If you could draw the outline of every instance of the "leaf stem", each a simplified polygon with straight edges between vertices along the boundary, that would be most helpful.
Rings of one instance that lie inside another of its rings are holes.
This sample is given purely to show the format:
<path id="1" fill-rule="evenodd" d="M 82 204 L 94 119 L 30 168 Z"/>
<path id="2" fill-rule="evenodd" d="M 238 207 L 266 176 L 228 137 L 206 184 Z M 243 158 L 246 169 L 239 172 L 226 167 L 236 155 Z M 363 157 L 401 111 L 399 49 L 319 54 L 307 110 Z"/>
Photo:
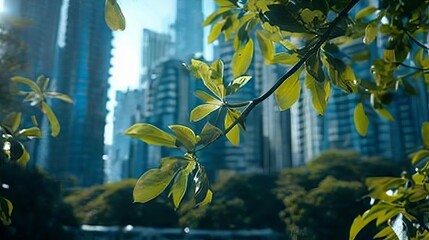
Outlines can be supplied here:
<path id="1" fill-rule="evenodd" d="M 406 31 L 407 36 L 410 37 L 411 40 L 417 45 L 422 48 L 426 50 L 429 50 L 429 47 L 420 42 L 408 31 Z"/>
<path id="2" fill-rule="evenodd" d="M 286 72 L 283 76 L 279 78 L 273 86 L 260 96 L 248 102 L 246 106 L 240 115 L 229 127 L 224 130 L 222 134 L 215 138 L 210 142 L 196 151 L 203 149 L 219 139 L 221 137 L 227 134 L 234 127 L 238 124 L 244 122 L 248 115 L 255 107 L 266 99 L 276 91 L 282 84 L 284 82 L 297 71 L 301 68 L 304 63 L 314 54 L 318 51 L 325 42 L 329 40 L 331 33 L 335 27 L 343 18 L 347 16 L 349 11 L 360 1 L 358 0 L 350 0 L 346 6 L 329 25 L 329 26 L 323 34 L 318 39 L 314 44 L 295 65 Z"/>

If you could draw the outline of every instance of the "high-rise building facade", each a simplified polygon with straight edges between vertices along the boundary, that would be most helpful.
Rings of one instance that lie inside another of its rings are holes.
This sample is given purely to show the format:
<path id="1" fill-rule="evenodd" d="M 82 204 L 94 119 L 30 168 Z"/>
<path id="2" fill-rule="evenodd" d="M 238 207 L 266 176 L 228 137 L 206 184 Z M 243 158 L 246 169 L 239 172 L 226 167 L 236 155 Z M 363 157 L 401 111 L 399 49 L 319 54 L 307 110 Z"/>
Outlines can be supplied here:
<path id="1" fill-rule="evenodd" d="M 177 0 L 176 5 L 177 6 L 176 11 L 175 34 L 175 57 L 183 61 L 188 59 L 191 56 L 197 53 L 201 53 L 203 50 L 203 30 L 202 25 L 204 18 L 202 10 L 202 0 Z"/>
<path id="2" fill-rule="evenodd" d="M 138 178 L 147 168 L 145 158 L 145 156 L 147 145 L 140 141 L 124 135 L 124 131 L 134 124 L 137 123 L 143 122 L 144 97 L 145 93 L 144 90 L 140 90 L 119 91 L 116 92 L 116 106 L 114 110 L 113 143 L 109 150 L 110 153 L 105 165 L 106 179 L 107 182 L 113 182 L 128 178 Z"/>
<path id="3" fill-rule="evenodd" d="M 55 90 L 67 94 L 74 99 L 74 104 L 68 104 L 61 102 L 52 102 L 53 109 L 57 114 L 61 127 L 61 134 L 55 139 L 47 141 L 41 146 L 40 157 L 46 159 L 46 169 L 60 180 L 67 184 L 74 184 L 84 186 L 102 183 L 103 179 L 104 129 L 105 123 L 108 83 L 112 44 L 112 32 L 107 26 L 104 19 L 104 1 L 97 1 L 68 0 L 67 21 L 65 32 L 65 46 L 60 49 L 59 60 L 59 66 L 54 77 Z"/>
<path id="4" fill-rule="evenodd" d="M 142 86 L 149 80 L 151 72 L 153 67 L 172 56 L 173 46 L 172 39 L 170 35 L 171 34 L 161 33 L 147 29 L 143 29 L 142 56 L 142 77 L 141 82 Z"/>

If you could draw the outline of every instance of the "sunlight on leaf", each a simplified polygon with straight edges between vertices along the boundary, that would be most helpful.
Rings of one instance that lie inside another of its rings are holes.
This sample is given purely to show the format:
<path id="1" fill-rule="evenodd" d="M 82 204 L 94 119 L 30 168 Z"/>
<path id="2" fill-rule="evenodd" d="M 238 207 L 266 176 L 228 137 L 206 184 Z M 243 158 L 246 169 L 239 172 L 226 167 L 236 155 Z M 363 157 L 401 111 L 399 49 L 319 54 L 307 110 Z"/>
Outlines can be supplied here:
<path id="1" fill-rule="evenodd" d="M 193 130 L 188 127 L 181 125 L 170 125 L 169 127 L 174 133 L 177 139 L 188 151 L 192 151 L 195 149 L 195 145 L 198 143 L 197 138 Z"/>
<path id="2" fill-rule="evenodd" d="M 232 65 L 232 70 L 234 78 L 235 77 L 242 75 L 246 72 L 250 65 L 253 57 L 253 49 L 254 51 L 253 45 L 253 41 L 254 40 L 250 39 L 244 44 L 240 44 L 238 48 L 234 53 L 231 65 Z"/>
<path id="3" fill-rule="evenodd" d="M 158 196 L 164 191 L 171 181 L 175 174 L 175 173 L 167 171 L 163 171 L 158 169 L 149 170 L 139 178 L 134 188 L 133 192 L 134 202 L 138 202 L 143 203 L 150 201 Z"/>
<path id="4" fill-rule="evenodd" d="M 236 124 L 226 135 L 226 136 L 231 143 L 231 144 L 235 145 L 239 145 L 240 139 L 240 132 L 238 124 Z M 224 126 L 225 124 L 225 129 L 229 128 L 235 121 L 238 117 L 237 114 L 229 109 L 228 109 L 227 113 L 225 117 L 225 121 Z"/>
<path id="5" fill-rule="evenodd" d="M 366 136 L 366 135 L 368 128 L 369 122 L 368 117 L 367 117 L 362 103 L 358 103 L 355 108 L 354 113 L 354 119 L 355 127 L 358 132 L 361 136 Z"/>
<path id="6" fill-rule="evenodd" d="M 172 148 L 176 148 L 176 138 L 156 127 L 150 124 L 142 123 L 138 123 L 125 130 L 124 134 L 132 137 L 137 138 L 149 144 L 158 145 Z"/>
<path id="7" fill-rule="evenodd" d="M 191 112 L 190 117 L 190 121 L 193 122 L 198 121 L 202 119 L 214 111 L 220 108 L 220 106 L 219 105 L 211 104 L 203 104 L 194 108 Z"/>
<path id="8" fill-rule="evenodd" d="M 105 7 L 105 20 L 110 29 L 114 31 L 119 30 L 125 30 L 126 25 L 126 21 L 124 16 L 119 5 L 116 0 L 106 0 Z"/>
<path id="9" fill-rule="evenodd" d="M 301 90 L 301 87 L 299 79 L 300 75 L 301 75 L 302 69 L 300 69 L 297 71 L 284 82 L 281 84 L 279 88 L 275 91 L 274 95 L 278 106 L 281 111 L 283 111 L 289 109 L 299 98 Z"/>

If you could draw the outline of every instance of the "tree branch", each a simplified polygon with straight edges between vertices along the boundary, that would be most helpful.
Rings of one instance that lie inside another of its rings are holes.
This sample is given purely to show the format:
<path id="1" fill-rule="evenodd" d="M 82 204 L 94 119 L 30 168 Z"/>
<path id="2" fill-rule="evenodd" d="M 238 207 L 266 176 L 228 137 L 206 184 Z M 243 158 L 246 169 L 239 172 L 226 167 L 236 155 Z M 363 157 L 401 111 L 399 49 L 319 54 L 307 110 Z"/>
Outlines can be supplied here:
<path id="1" fill-rule="evenodd" d="M 426 50 L 429 50 L 429 47 L 420 42 L 415 38 L 414 37 L 410 32 L 406 31 L 407 36 L 410 37 L 411 40 L 417 45 L 422 48 Z"/>
<path id="2" fill-rule="evenodd" d="M 276 82 L 273 86 L 260 96 L 250 101 L 241 114 L 229 127 L 224 130 L 222 134 L 215 138 L 210 142 L 206 145 L 195 151 L 198 151 L 203 149 L 219 139 L 221 137 L 225 135 L 235 127 L 238 123 L 243 123 L 250 112 L 258 105 L 266 99 L 271 95 L 291 76 L 302 67 L 303 64 L 314 54 L 318 51 L 325 42 L 329 40 L 331 33 L 336 25 L 345 17 L 347 16 L 349 11 L 360 1 L 358 0 L 351 0 L 347 5 L 337 16 L 330 24 L 324 33 L 318 39 L 314 44 L 294 66 L 290 69 L 279 79 Z"/>

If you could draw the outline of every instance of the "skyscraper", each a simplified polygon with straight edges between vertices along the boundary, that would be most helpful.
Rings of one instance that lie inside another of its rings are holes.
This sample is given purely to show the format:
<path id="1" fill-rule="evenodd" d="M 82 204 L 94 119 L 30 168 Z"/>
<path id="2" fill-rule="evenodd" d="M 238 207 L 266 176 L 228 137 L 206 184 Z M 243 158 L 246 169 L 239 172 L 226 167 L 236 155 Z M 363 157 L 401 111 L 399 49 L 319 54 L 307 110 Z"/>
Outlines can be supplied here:
<path id="1" fill-rule="evenodd" d="M 153 67 L 172 56 L 173 46 L 172 40 L 170 35 L 165 33 L 160 33 L 147 29 L 143 29 L 143 36 L 142 51 L 143 49 L 142 58 L 142 77 L 141 84 L 144 85 L 146 81 L 150 78 L 151 71 Z"/>
<path id="2" fill-rule="evenodd" d="M 201 53 L 203 50 L 203 30 L 202 25 L 204 18 L 202 10 L 202 0 L 177 0 L 176 4 L 177 6 L 176 11 L 175 34 L 176 32 L 175 40 L 175 44 L 176 48 L 175 57 L 183 61 L 187 59 L 196 53 Z"/>
<path id="3" fill-rule="evenodd" d="M 113 143 L 110 150 L 110 155 L 105 166 L 107 182 L 112 182 L 119 181 L 126 178 L 138 178 L 147 168 L 145 158 L 146 160 L 145 149 L 148 147 L 139 140 L 128 137 L 123 134 L 124 131 L 135 123 L 139 123 L 143 121 L 144 97 L 145 93 L 144 90 L 130 90 L 126 91 L 116 91 L 116 106 L 114 110 L 114 116 Z"/>
<path id="4" fill-rule="evenodd" d="M 56 139 L 48 141 L 41 147 L 40 157 L 46 159 L 46 168 L 58 178 L 64 181 L 73 180 L 78 185 L 87 186 L 103 182 L 103 150 L 105 118 L 107 112 L 106 107 L 111 51 L 112 34 L 104 20 L 104 1 L 97 1 L 68 0 L 67 25 L 65 33 L 65 46 L 60 49 L 60 60 L 58 69 L 54 79 L 55 90 L 69 95 L 75 100 L 73 105 L 52 101 L 53 109 L 57 114 L 61 127 L 61 133 Z"/>

